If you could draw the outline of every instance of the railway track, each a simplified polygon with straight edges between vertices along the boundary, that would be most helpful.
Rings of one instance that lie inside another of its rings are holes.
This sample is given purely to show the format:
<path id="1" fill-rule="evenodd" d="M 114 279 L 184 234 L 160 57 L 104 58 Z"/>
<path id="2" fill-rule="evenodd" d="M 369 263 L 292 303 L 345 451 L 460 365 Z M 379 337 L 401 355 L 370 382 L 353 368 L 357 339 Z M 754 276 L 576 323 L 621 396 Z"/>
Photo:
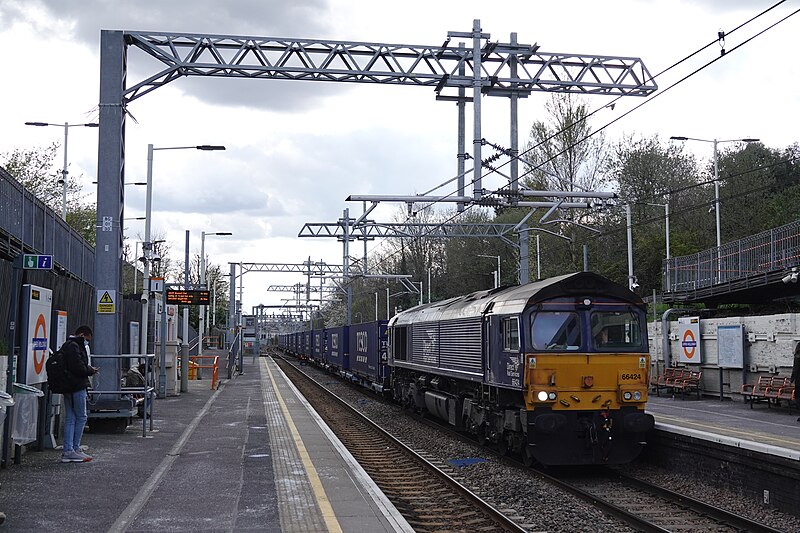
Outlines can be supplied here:
<path id="1" fill-rule="evenodd" d="M 524 475 L 536 475 L 589 503 L 603 512 L 614 517 L 638 531 L 653 532 L 693 531 L 702 532 L 779 532 L 781 531 L 706 503 L 626 475 L 610 468 L 597 467 L 591 468 L 591 474 L 587 476 L 585 468 L 580 475 L 574 474 L 575 470 L 562 469 L 556 476 L 544 471 L 525 467 L 520 459 L 500 453 L 492 448 L 485 449 L 496 454 L 505 463 L 524 471 Z M 443 432 L 454 438 L 479 446 L 473 439 L 434 419 L 408 414 L 419 422 Z M 446 474 L 458 477 L 458 470 L 436 460 L 438 468 Z M 365 470 L 373 477 L 373 472 L 364 465 Z M 465 528 L 470 531 L 479 529 Z M 351 388 L 363 392 L 360 388 Z M 416 524 L 409 520 L 416 529 Z M 395 479 L 403 477 L 398 474 Z M 401 506 L 396 504 L 402 513 Z"/>
<path id="2" fill-rule="evenodd" d="M 725 533 L 730 532 L 781 533 L 781 531 L 718 507 L 605 467 L 591 467 L 584 470 L 584 475 L 566 474 L 552 475 L 541 469 L 532 469 L 524 465 L 521 459 L 490 449 L 505 461 L 515 467 L 535 474 L 582 499 L 639 531 L 664 533 L 680 531 L 713 532 Z M 453 437 L 475 442 L 472 438 L 457 432 L 436 420 L 415 417 L 422 423 L 439 429 Z M 592 470 L 592 475 L 585 475 L 585 470 Z"/>
<path id="3" fill-rule="evenodd" d="M 595 475 L 578 477 L 568 476 L 553 477 L 543 474 L 565 489 L 581 497 L 592 500 L 596 505 L 611 513 L 638 530 L 650 532 L 669 532 L 678 531 L 780 533 L 778 530 L 709 504 L 609 469 L 597 469 Z"/>
<path id="4" fill-rule="evenodd" d="M 415 452 L 410 449 L 341 400 L 289 362 L 276 358 L 277 363 L 342 442 L 413 528 L 419 532 L 522 532 L 526 531 L 510 518 L 494 508 Z"/>

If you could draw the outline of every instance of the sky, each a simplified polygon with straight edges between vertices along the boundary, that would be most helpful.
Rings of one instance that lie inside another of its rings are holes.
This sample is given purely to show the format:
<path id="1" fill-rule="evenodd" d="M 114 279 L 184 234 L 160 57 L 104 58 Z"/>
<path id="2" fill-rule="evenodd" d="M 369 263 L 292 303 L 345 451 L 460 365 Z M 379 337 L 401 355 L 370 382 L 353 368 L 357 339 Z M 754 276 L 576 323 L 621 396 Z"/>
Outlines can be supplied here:
<path id="1" fill-rule="evenodd" d="M 715 40 L 725 30 L 725 57 L 716 43 L 656 79 L 660 89 L 648 98 L 625 97 L 609 109 L 610 96 L 588 97 L 589 109 L 602 109 L 591 122 L 595 130 L 619 118 L 604 131 L 611 143 L 627 136 L 676 135 L 708 139 L 760 138 L 768 147 L 783 148 L 798 141 L 800 63 L 791 60 L 800 43 L 800 15 L 793 16 L 750 41 L 746 40 L 800 8 L 800 0 L 787 1 L 756 21 L 733 31 L 773 3 L 750 0 L 619 0 L 611 3 L 583 0 L 407 1 L 393 4 L 369 0 L 137 0 L 0 0 L 0 152 L 63 142 L 63 127 L 36 128 L 23 125 L 27 121 L 83 123 L 98 120 L 100 29 L 299 38 L 411 45 L 441 45 L 449 31 L 469 32 L 476 18 L 492 41 L 508 42 L 513 31 L 521 43 L 538 43 L 542 52 L 640 57 L 653 76 Z M 147 146 L 226 145 L 225 152 L 156 151 L 153 166 L 153 234 L 166 235 L 175 258 L 182 259 L 186 230 L 190 230 L 191 255 L 199 253 L 201 232 L 233 232 L 232 237 L 208 236 L 204 244 L 210 262 L 228 271 L 228 262 L 297 264 L 309 259 L 342 264 L 342 245 L 334 240 L 296 237 L 305 222 L 335 223 L 347 207 L 352 217 L 361 213 L 361 203 L 344 202 L 350 194 L 408 195 L 426 192 L 456 175 L 457 115 L 454 103 L 436 101 L 432 88 L 292 81 L 190 78 L 177 80 L 131 103 L 126 128 L 126 183 L 146 181 Z M 97 167 L 97 129 L 70 128 L 68 151 L 70 178 L 80 180 L 88 199 L 93 199 Z M 265 291 L 270 284 L 292 285 L 306 280 L 301 274 L 248 273 L 244 278 L 244 309 L 247 314 L 255 304 L 279 305 L 292 295 Z M 493 143 L 509 146 L 508 100 L 500 98 L 483 98 L 482 137 Z M 519 105 L 520 147 L 524 145 L 532 122 L 545 119 L 546 93 L 534 93 Z M 128 48 L 128 77 L 135 82 L 155 72 L 149 57 L 137 49 Z M 125 218 L 144 216 L 145 187 L 126 186 Z M 125 220 L 125 233 L 131 242 L 143 239 L 143 221 Z M 383 203 L 371 218 L 389 222 L 401 207 Z M 687 142 L 685 146 L 703 160 L 711 157 L 711 143 Z M 469 151 L 472 110 L 467 108 Z M 680 81 L 717 57 L 719 61 Z M 452 186 L 437 190 L 435 194 L 452 194 Z M 57 153 L 55 170 L 60 170 L 63 153 Z M 502 182 L 486 180 L 487 189 Z"/>

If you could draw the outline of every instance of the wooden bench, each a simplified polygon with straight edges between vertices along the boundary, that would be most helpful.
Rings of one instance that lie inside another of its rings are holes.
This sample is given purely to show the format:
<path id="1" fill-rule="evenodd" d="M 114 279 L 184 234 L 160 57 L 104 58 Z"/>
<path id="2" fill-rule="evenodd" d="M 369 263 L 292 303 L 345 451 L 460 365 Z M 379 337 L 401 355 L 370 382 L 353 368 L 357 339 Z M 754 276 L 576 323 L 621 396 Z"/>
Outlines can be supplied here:
<path id="1" fill-rule="evenodd" d="M 749 401 L 751 409 L 755 402 L 766 400 L 766 394 L 771 382 L 771 376 L 759 376 L 757 383 L 753 384 L 742 384 L 740 393 L 743 397 L 745 402 Z"/>
<path id="2" fill-rule="evenodd" d="M 793 405 L 796 405 L 795 400 L 795 385 L 790 383 L 780 389 L 776 398 L 776 402 L 778 403 L 782 400 L 786 400 L 790 414 Z"/>
<path id="3" fill-rule="evenodd" d="M 679 389 L 684 396 L 687 391 L 696 390 L 699 400 L 700 394 L 700 380 L 703 372 L 693 370 L 686 368 L 668 367 L 664 369 L 664 373 L 651 383 L 657 395 L 660 396 L 660 389 L 669 389 L 674 393 Z"/>
<path id="4" fill-rule="evenodd" d="M 673 394 L 680 390 L 683 399 L 687 391 L 696 391 L 697 399 L 700 399 L 700 388 L 702 375 L 702 371 L 689 371 L 689 375 L 676 380 L 673 384 Z"/>
<path id="5" fill-rule="evenodd" d="M 781 389 L 783 389 L 791 386 L 790 378 L 786 377 L 773 376 L 767 389 L 765 395 L 768 401 L 768 406 L 772 403 L 779 404 L 779 396 Z"/>
<path id="6" fill-rule="evenodd" d="M 772 404 L 779 405 L 781 400 L 787 400 L 790 411 L 795 397 L 795 388 L 788 377 L 776 376 L 759 376 L 757 383 L 753 384 L 743 384 L 741 388 L 741 393 L 745 402 L 749 401 L 751 409 L 754 403 L 761 401 L 766 401 L 769 408 Z"/>
<path id="7" fill-rule="evenodd" d="M 664 373 L 656 377 L 656 379 L 650 384 L 653 386 L 653 390 L 660 396 L 660 390 L 671 387 L 677 377 L 682 377 L 683 369 L 681 368 L 668 367 L 664 369 Z"/>

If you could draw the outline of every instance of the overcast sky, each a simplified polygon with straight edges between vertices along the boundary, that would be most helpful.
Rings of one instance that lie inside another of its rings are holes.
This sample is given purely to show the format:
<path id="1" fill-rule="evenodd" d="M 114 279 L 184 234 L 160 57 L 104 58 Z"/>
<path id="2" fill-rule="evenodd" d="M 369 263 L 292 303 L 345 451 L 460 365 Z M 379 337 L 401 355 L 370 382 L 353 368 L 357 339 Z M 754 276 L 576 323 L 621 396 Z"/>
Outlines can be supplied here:
<path id="1" fill-rule="evenodd" d="M 136 120 L 127 120 L 126 182 L 145 181 L 147 143 L 160 147 L 224 143 L 226 152 L 157 151 L 154 158 L 153 231 L 167 234 L 175 257 L 183 258 L 184 230 L 190 229 L 192 254 L 199 252 L 200 232 L 231 231 L 234 236 L 205 239 L 210 261 L 227 269 L 228 262 L 300 263 L 309 257 L 341 265 L 343 249 L 335 241 L 296 238 L 304 222 L 335 222 L 347 207 L 357 216 L 362 205 L 343 201 L 349 194 L 410 194 L 425 192 L 455 175 L 457 119 L 455 104 L 436 101 L 430 88 L 256 80 L 180 79 L 133 102 L 127 109 Z M 280 37 L 440 46 L 449 31 L 470 31 L 475 18 L 493 41 L 507 42 L 514 31 L 520 43 L 538 43 L 541 51 L 640 57 L 653 75 L 716 39 L 718 30 L 729 32 L 772 4 L 750 0 L 662 1 L 435 1 L 382 2 L 373 0 L 142 0 L 125 2 L 106 0 L 0 0 L 0 152 L 63 141 L 63 129 L 26 127 L 24 121 L 83 123 L 97 119 L 100 29 L 109 29 Z M 793 59 L 800 40 L 800 16 L 794 16 L 734 51 L 736 46 L 800 7 L 800 1 L 793 0 L 725 38 L 726 57 L 671 89 L 666 88 L 721 54 L 716 44 L 657 80 L 660 90 L 649 102 L 606 130 L 612 142 L 627 134 L 719 138 L 759 137 L 769 147 L 781 148 L 797 141 L 800 65 Z M 97 129 L 69 128 L 70 177 L 81 177 L 89 195 L 97 168 Z M 267 285 L 303 282 L 300 275 L 254 273 L 244 276 L 244 310 L 249 313 L 254 304 L 278 304 L 290 295 L 264 292 Z M 483 105 L 483 138 L 508 146 L 508 100 L 486 98 Z M 545 94 L 536 93 L 520 102 L 520 146 L 525 144 L 531 123 L 544 117 Z M 155 72 L 148 57 L 133 47 L 128 51 L 129 79 L 137 81 Z M 597 129 L 646 100 L 630 96 L 598 114 L 592 125 Z M 128 186 L 126 193 L 125 218 L 144 215 L 144 187 Z M 125 221 L 130 240 L 142 239 L 143 221 Z M 686 147 L 704 158 L 710 157 L 711 144 L 695 143 Z M 377 220 L 388 220 L 397 207 L 388 205 L 375 212 Z M 591 109 L 604 107 L 611 99 L 597 96 L 588 100 Z"/>

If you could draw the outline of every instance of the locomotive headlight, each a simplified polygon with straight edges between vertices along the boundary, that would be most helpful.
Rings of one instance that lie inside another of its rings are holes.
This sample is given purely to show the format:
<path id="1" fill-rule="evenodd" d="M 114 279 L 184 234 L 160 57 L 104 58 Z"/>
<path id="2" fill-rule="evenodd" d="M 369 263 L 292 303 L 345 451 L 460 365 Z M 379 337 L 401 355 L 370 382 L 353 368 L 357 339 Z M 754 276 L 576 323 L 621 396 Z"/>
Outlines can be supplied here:
<path id="1" fill-rule="evenodd" d="M 545 391 L 539 391 L 537 395 L 537 398 L 538 400 L 543 402 L 547 400 L 548 398 L 548 393 Z"/>
<path id="2" fill-rule="evenodd" d="M 629 391 L 625 391 L 623 394 L 623 399 L 626 401 L 630 401 L 632 397 L 632 393 Z"/>
<path id="3" fill-rule="evenodd" d="M 633 395 L 633 399 L 636 401 L 637 401 L 641 400 L 642 396 L 642 393 L 639 391 L 634 391 Z"/>
<path id="4" fill-rule="evenodd" d="M 550 392 L 548 395 L 548 399 L 553 401 L 556 400 L 557 395 L 556 394 L 555 392 Z"/>

